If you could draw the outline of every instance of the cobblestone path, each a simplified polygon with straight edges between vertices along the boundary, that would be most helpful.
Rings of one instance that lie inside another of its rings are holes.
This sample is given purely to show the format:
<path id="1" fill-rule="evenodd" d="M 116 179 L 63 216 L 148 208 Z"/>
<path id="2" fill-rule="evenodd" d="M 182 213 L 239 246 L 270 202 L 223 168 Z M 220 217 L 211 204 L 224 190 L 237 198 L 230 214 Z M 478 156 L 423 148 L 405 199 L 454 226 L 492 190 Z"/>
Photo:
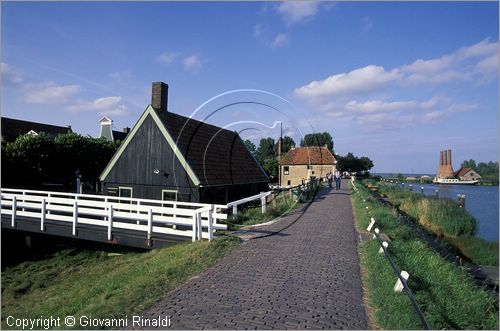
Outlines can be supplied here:
<path id="1" fill-rule="evenodd" d="M 156 318 L 170 315 L 172 329 L 367 329 L 367 319 L 363 302 L 357 247 L 357 240 L 347 182 L 345 180 L 340 191 L 323 189 L 313 203 L 269 226 L 259 227 L 263 235 L 284 229 L 277 234 L 247 241 L 242 246 L 207 270 L 170 293 L 142 315 L 146 318 Z"/>

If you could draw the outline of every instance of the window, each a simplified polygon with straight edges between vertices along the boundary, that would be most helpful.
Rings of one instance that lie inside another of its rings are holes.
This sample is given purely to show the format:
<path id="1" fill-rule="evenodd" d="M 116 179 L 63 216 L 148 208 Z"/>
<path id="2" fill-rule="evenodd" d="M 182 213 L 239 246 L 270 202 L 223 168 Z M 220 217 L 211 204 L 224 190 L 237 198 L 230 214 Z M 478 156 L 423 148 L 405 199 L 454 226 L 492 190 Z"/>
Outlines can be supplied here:
<path id="1" fill-rule="evenodd" d="M 132 198 L 133 189 L 130 187 L 119 187 L 118 192 L 119 193 L 119 197 L 130 198 Z"/>
<path id="2" fill-rule="evenodd" d="M 284 171 L 284 175 L 288 175 L 289 173 L 289 166 L 284 166 L 283 171 Z"/>
<path id="3" fill-rule="evenodd" d="M 287 185 L 291 185 L 291 181 L 289 179 L 287 182 Z"/>
<path id="4" fill-rule="evenodd" d="M 313 168 L 312 167 L 311 165 L 307 165 L 307 168 L 308 170 Z"/>
<path id="5" fill-rule="evenodd" d="M 117 196 L 118 194 L 118 188 L 114 187 L 108 187 L 107 190 L 107 194 L 111 196 Z"/>
<path id="6" fill-rule="evenodd" d="M 173 201 L 177 201 L 178 197 L 178 193 L 177 190 L 162 190 L 162 200 Z"/>

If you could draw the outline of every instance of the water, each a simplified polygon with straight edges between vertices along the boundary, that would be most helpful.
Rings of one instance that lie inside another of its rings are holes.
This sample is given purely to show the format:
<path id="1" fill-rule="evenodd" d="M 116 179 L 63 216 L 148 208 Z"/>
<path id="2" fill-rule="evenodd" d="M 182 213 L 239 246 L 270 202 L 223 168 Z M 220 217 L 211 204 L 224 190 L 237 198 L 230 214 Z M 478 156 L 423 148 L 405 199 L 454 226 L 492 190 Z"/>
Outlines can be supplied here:
<path id="1" fill-rule="evenodd" d="M 425 184 L 413 183 L 413 192 L 421 192 L 421 187 L 424 187 L 424 195 L 435 195 L 435 190 L 438 189 L 440 197 L 447 197 L 457 202 L 457 194 L 461 194 L 466 195 L 465 208 L 477 221 L 478 227 L 477 236 L 488 241 L 499 241 L 499 186 L 483 186 L 461 185 L 447 185 Z M 408 183 L 406 183 L 404 188 L 408 189 Z"/>

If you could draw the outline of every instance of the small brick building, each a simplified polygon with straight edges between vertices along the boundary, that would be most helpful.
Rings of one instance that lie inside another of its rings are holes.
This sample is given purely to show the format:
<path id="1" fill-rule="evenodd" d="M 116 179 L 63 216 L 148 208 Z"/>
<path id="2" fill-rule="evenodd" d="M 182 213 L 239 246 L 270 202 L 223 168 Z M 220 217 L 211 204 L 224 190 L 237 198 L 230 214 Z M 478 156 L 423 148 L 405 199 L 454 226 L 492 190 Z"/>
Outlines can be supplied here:
<path id="1" fill-rule="evenodd" d="M 329 149 L 326 147 L 300 147 L 291 149 L 280 162 L 281 178 L 280 182 L 282 186 L 294 186 L 306 183 L 313 177 L 320 179 L 326 177 L 327 173 L 336 171 L 336 165 L 337 161 Z"/>
<path id="2" fill-rule="evenodd" d="M 458 170 L 454 175 L 454 177 L 462 181 L 479 180 L 482 178 L 474 169 L 466 167 L 463 167 Z"/>

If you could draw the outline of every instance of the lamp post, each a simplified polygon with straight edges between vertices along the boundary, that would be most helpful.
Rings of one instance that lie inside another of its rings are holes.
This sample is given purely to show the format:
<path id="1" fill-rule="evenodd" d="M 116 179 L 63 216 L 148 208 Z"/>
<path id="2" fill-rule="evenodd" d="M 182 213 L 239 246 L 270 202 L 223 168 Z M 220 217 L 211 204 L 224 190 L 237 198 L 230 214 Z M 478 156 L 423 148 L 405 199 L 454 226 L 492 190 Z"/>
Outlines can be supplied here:
<path id="1" fill-rule="evenodd" d="M 82 177 L 79 169 L 75 172 L 76 178 L 76 192 L 77 194 L 81 194 L 81 177 Z"/>

